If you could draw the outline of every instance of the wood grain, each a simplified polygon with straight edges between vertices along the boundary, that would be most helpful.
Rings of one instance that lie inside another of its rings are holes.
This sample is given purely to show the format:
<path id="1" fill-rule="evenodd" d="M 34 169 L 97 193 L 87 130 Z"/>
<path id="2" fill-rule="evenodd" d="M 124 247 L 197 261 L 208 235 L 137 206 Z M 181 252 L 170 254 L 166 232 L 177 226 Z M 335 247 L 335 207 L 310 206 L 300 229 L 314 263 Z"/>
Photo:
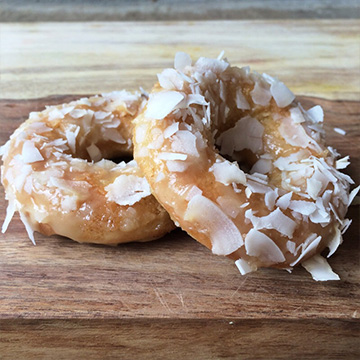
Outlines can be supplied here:
<path id="1" fill-rule="evenodd" d="M 232 261 L 214 255 L 179 230 L 155 242 L 142 244 L 126 244 L 113 248 L 103 246 L 79 244 L 58 236 L 48 237 L 36 234 L 37 246 L 32 245 L 17 215 L 6 233 L 0 237 L 0 359 L 112 359 L 154 358 L 235 359 L 359 359 L 360 325 L 359 206 L 352 206 L 347 215 L 354 220 L 338 252 L 329 261 L 342 280 L 338 282 L 314 282 L 304 268 L 296 268 L 292 274 L 266 268 L 242 278 Z M 305 108 L 320 104 L 324 107 L 327 142 L 344 155 L 350 155 L 352 163 L 346 171 L 360 184 L 360 170 L 359 36 L 356 21 L 245 22 L 223 22 L 50 24 L 2 24 L 0 48 L 0 144 L 4 143 L 17 126 L 27 118 L 29 112 L 43 109 L 45 105 L 61 103 L 88 94 L 123 88 L 150 87 L 159 69 L 171 64 L 175 50 L 186 50 L 196 57 L 200 55 L 215 56 L 224 48 L 230 60 L 238 65 L 251 64 L 255 69 L 277 75 L 296 92 Z M 0 187 L 0 220 L 4 219 L 6 203 Z M 334 126 L 342 128 L 348 133 L 344 137 L 333 131 Z"/>
<path id="2" fill-rule="evenodd" d="M 250 65 L 254 70 L 279 77 L 297 94 L 337 100 L 359 100 L 360 55 L 360 43 L 359 20 L 340 20 L 224 21 L 173 22 L 49 23 L 1 24 L 0 59 L 1 77 L 0 98 L 38 98 L 50 95 L 95 93 L 124 88 L 136 89 L 140 86 L 149 90 L 156 79 L 156 74 L 173 63 L 174 54 L 178 51 L 187 51 L 195 60 L 200 56 L 216 57 L 223 50 L 232 64 L 240 66 Z"/>

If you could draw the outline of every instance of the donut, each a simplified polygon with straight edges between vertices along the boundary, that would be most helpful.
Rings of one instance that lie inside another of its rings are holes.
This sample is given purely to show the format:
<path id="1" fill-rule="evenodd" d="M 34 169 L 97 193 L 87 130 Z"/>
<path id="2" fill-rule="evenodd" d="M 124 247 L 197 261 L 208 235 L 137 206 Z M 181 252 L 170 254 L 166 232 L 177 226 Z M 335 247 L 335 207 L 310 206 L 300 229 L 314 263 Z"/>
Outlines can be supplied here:
<path id="1" fill-rule="evenodd" d="M 149 186 L 141 171 L 135 161 L 115 163 L 111 159 L 132 155 L 132 146 L 133 118 L 137 115 L 145 100 L 139 93 L 131 93 L 124 90 L 82 99 L 65 104 L 47 107 L 44 111 L 30 113 L 30 117 L 13 134 L 10 139 L 1 149 L 3 164 L 1 168 L 1 178 L 8 202 L 7 213 L 1 232 L 5 232 L 14 213 L 18 212 L 30 238 L 34 242 L 34 230 L 46 235 L 58 234 L 77 241 L 110 245 L 133 241 L 148 241 L 161 237 L 175 227 L 166 212 L 151 194 Z"/>
<path id="2" fill-rule="evenodd" d="M 175 57 L 175 66 L 161 72 L 146 105 L 135 121 L 134 144 L 134 157 L 149 183 L 152 193 L 168 212 L 177 225 L 215 254 L 227 256 L 233 260 L 242 275 L 263 267 L 285 269 L 291 272 L 294 266 L 301 263 L 312 275 L 315 280 L 334 280 L 339 278 L 320 254 L 325 248 L 329 248 L 328 256 L 332 255 L 342 241 L 342 235 L 352 221 L 344 217 L 348 207 L 359 188 L 349 194 L 350 185 L 354 183 L 349 176 L 338 171 L 348 165 L 348 157 L 336 160 L 338 155 L 334 149 L 324 146 L 323 111 L 319 105 L 306 111 L 295 99 L 295 95 L 280 81 L 266 74 L 261 75 L 248 69 L 232 66 L 222 58 L 212 59 L 201 57 L 193 64 L 190 56 L 179 52 Z"/>

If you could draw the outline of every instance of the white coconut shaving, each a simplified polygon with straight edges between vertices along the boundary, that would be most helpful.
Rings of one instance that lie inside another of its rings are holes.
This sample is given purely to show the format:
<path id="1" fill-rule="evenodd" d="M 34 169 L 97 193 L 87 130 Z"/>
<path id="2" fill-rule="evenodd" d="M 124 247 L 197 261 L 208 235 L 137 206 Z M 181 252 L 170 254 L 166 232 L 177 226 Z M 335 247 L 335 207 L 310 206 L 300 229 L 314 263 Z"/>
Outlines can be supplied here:
<path id="1" fill-rule="evenodd" d="M 336 127 L 333 129 L 336 133 L 337 133 L 344 136 L 345 134 L 346 136 L 346 131 L 340 128 Z"/>
<path id="2" fill-rule="evenodd" d="M 27 140 L 23 143 L 22 152 L 22 158 L 25 164 L 26 163 L 32 163 L 44 160 L 44 159 L 40 152 L 36 147 L 32 140 Z"/>
<path id="3" fill-rule="evenodd" d="M 144 198 L 151 195 L 151 193 L 149 185 L 145 178 L 132 175 L 121 175 L 116 178 L 114 182 L 105 187 L 106 194 L 106 198 L 110 201 L 112 201 L 120 205 L 132 205 Z"/>
<path id="4" fill-rule="evenodd" d="M 232 183 L 241 184 L 246 185 L 246 178 L 245 173 L 241 170 L 236 162 L 232 163 L 225 161 L 220 162 L 215 162 L 208 170 L 213 173 L 217 182 L 219 182 L 225 185 L 229 185 Z"/>
<path id="5" fill-rule="evenodd" d="M 191 56 L 184 52 L 177 52 L 175 56 L 174 63 L 175 70 L 184 71 L 186 67 L 191 66 L 192 62 Z"/>
<path id="6" fill-rule="evenodd" d="M 87 151 L 92 161 L 96 161 L 94 162 L 101 160 L 102 156 L 102 154 L 100 150 L 95 144 L 91 144 L 90 146 L 86 148 Z"/>
<path id="7" fill-rule="evenodd" d="M 239 259 L 235 261 L 235 264 L 242 275 L 256 271 L 257 269 L 256 265 L 248 263 L 248 262 L 242 259 Z"/>
<path id="8" fill-rule="evenodd" d="M 183 153 L 188 155 L 190 156 L 199 157 L 199 154 L 196 143 L 197 138 L 194 134 L 187 130 L 179 130 L 172 136 L 171 143 L 171 149 L 175 152 Z"/>
<path id="9" fill-rule="evenodd" d="M 208 234 L 212 244 L 212 253 L 219 255 L 228 255 L 235 251 L 243 245 L 243 240 L 239 230 L 229 218 L 217 205 L 207 198 L 199 194 L 194 196 L 189 202 L 184 215 L 184 220 L 197 224 L 195 225 L 204 232 Z"/>
<path id="10" fill-rule="evenodd" d="M 249 219 L 253 225 L 255 230 L 268 229 L 274 229 L 283 235 L 291 239 L 293 237 L 293 233 L 296 227 L 296 222 L 291 219 L 287 216 L 283 214 L 281 210 L 278 207 L 276 210 L 272 211 L 269 215 L 261 217 L 256 217 L 253 213 L 251 209 L 247 210 L 245 213 L 245 218 Z"/>
<path id="11" fill-rule="evenodd" d="M 258 258 L 264 263 L 272 263 L 270 264 L 281 263 L 286 260 L 280 248 L 276 245 L 274 241 L 266 235 L 255 229 L 251 229 L 248 233 L 245 238 L 245 246 L 246 252 L 249 256 L 253 256 Z"/>
<path id="12" fill-rule="evenodd" d="M 227 130 L 222 133 L 217 140 L 217 145 L 220 146 L 220 152 L 223 154 L 233 156 L 234 151 L 239 151 L 245 149 L 250 149 L 253 153 L 257 153 L 262 150 L 263 144 L 262 138 L 264 131 L 264 127 L 257 119 L 247 116 L 238 121 L 234 127 Z"/>
<path id="13" fill-rule="evenodd" d="M 311 258 L 305 261 L 301 264 L 312 276 L 314 280 L 319 281 L 340 280 L 340 278 L 337 274 L 333 272 L 330 266 L 326 260 L 320 255 L 316 255 Z"/>
<path id="14" fill-rule="evenodd" d="M 150 95 L 145 114 L 147 118 L 158 120 L 156 119 L 162 119 L 171 113 L 180 102 L 184 99 L 184 95 L 182 93 L 175 91 L 164 91 Z"/>

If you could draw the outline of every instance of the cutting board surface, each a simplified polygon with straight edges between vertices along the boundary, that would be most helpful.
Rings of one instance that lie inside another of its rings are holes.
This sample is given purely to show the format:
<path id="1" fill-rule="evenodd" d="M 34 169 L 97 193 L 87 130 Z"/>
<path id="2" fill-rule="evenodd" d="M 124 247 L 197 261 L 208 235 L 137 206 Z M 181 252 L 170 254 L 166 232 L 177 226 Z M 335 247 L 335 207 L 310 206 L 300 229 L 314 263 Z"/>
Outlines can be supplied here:
<path id="1" fill-rule="evenodd" d="M 107 343 L 108 351 L 121 341 L 127 349 L 140 346 L 137 337 L 142 337 L 146 347 L 166 356 L 154 343 L 166 349 L 166 332 L 175 333 L 174 348 L 177 354 L 183 353 L 182 338 L 198 346 L 197 358 L 234 357 L 241 351 L 250 358 L 265 358 L 277 338 L 284 347 L 287 343 L 286 334 L 291 332 L 294 345 L 292 354 L 301 353 L 301 344 L 312 339 L 307 337 L 306 329 L 317 336 L 314 347 L 335 359 L 346 351 L 349 359 L 359 354 L 357 343 L 360 316 L 359 223 L 359 206 L 352 206 L 347 214 L 354 221 L 344 238 L 344 243 L 328 261 L 341 278 L 339 282 L 315 282 L 303 268 L 296 268 L 291 275 L 284 271 L 265 269 L 242 277 L 230 259 L 215 256 L 179 229 L 152 243 L 122 245 L 115 247 L 80 244 L 58 236 L 46 237 L 36 233 L 36 246 L 32 245 L 20 220 L 16 215 L 6 234 L 0 236 L 0 328 L 3 332 L 0 348 L 11 352 L 10 342 L 29 336 L 37 347 L 42 346 L 36 336 L 40 323 L 54 338 L 63 332 L 87 334 L 99 345 L 106 340 L 98 334 L 111 334 L 118 325 L 128 333 Z M 358 35 L 354 29 L 355 22 L 326 21 L 310 22 L 238 22 L 91 24 L 63 24 L 3 25 L 1 48 L 0 133 L 1 145 L 31 111 L 41 110 L 47 105 L 66 102 L 86 94 L 108 91 L 125 87 L 135 89 L 140 85 L 149 90 L 159 69 L 171 65 L 173 56 L 177 50 L 187 51 L 195 58 L 201 55 L 215 56 L 224 48 L 230 61 L 236 65 L 251 65 L 253 69 L 277 75 L 295 91 L 305 109 L 319 103 L 324 108 L 327 143 L 344 155 L 351 155 L 351 164 L 346 171 L 359 185 L 360 154 L 359 61 L 356 57 Z M 6 203 L 2 187 L 0 193 L 0 220 L 5 218 Z M 259 344 L 260 339 L 266 339 L 262 350 L 251 347 L 247 341 Z M 74 348 L 82 348 L 87 341 L 77 338 Z M 340 127 L 346 131 L 345 137 L 336 133 L 333 127 Z M 28 343 L 24 349 L 35 355 L 33 346 Z M 153 331 L 151 337 L 146 330 L 150 325 Z M 66 339 L 59 347 L 66 347 Z"/>

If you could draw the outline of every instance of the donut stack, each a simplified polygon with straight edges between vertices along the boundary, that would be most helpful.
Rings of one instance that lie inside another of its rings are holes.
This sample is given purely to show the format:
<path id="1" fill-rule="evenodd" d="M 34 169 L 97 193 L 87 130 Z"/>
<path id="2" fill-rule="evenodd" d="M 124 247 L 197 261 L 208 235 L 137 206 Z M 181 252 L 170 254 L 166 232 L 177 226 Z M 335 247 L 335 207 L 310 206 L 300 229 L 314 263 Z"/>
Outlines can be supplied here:
<path id="1" fill-rule="evenodd" d="M 18 211 L 32 242 L 34 230 L 46 235 L 59 234 L 77 241 L 112 245 L 130 241 L 149 241 L 160 237 L 178 226 L 217 255 L 226 256 L 233 260 L 242 275 L 263 267 L 272 267 L 291 271 L 294 266 L 302 264 L 315 280 L 339 280 L 321 253 L 326 248 L 330 257 L 342 242 L 342 236 L 352 221 L 344 217 L 360 186 L 349 192 L 353 181 L 349 176 L 339 171 L 349 165 L 348 156 L 338 160 L 339 153 L 324 143 L 323 111 L 320 106 L 305 110 L 285 84 L 271 76 L 232 66 L 221 56 L 216 59 L 199 58 L 194 64 L 188 54 L 177 52 L 173 68 L 163 70 L 150 93 L 130 93 L 125 90 L 82 99 L 66 104 L 48 107 L 44 111 L 30 114 L 29 119 L 20 126 L 1 149 L 3 164 L 1 168 L 2 181 L 8 202 L 7 212 L 2 231 L 6 231 L 14 213 Z M 117 163 L 107 160 L 133 154 L 135 161 Z"/>

